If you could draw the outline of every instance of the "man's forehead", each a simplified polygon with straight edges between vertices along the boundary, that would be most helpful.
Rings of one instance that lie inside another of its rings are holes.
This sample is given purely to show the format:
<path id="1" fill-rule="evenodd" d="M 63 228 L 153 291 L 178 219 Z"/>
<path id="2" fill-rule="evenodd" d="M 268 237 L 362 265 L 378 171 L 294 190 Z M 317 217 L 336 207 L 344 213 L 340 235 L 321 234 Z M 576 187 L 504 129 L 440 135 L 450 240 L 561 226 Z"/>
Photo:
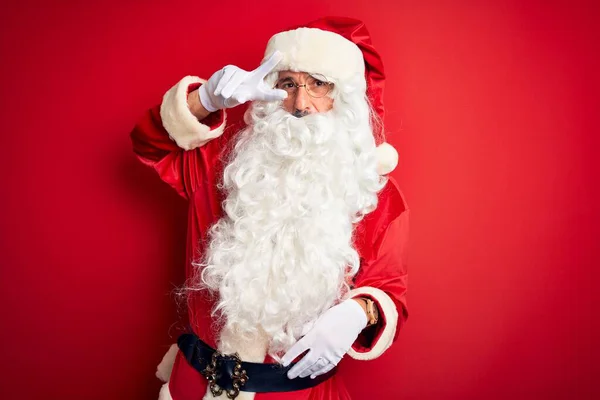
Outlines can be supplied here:
<path id="1" fill-rule="evenodd" d="M 304 78 L 310 75 L 309 73 L 305 72 L 299 72 L 286 70 L 284 71 L 279 71 L 278 79 L 289 78 L 296 79 L 300 78 Z"/>

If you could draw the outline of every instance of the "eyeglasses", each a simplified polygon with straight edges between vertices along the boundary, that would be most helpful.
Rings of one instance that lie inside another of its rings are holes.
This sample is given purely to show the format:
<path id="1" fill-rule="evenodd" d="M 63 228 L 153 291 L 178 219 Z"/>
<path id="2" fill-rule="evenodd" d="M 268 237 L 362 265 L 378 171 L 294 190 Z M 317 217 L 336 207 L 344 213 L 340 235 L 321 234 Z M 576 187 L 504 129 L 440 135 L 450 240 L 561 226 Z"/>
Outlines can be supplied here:
<path id="1" fill-rule="evenodd" d="M 295 83 L 291 77 L 287 77 L 280 80 L 276 83 L 275 88 L 285 90 L 289 96 L 296 95 L 298 88 L 303 87 L 312 98 L 321 98 L 330 93 L 333 88 L 334 84 L 327 81 L 327 80 L 324 76 L 316 74 L 312 74 L 307 77 L 305 84 L 300 85 Z"/>

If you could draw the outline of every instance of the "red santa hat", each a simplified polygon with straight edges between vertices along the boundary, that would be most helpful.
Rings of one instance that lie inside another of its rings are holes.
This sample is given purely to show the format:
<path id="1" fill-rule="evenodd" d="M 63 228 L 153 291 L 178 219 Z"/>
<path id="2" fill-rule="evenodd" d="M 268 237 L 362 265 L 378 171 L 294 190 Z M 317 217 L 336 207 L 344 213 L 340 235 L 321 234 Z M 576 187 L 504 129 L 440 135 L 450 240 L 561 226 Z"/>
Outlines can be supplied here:
<path id="1" fill-rule="evenodd" d="M 355 19 L 343 17 L 326 17 L 311 22 L 303 26 L 275 34 L 268 42 L 263 62 L 267 60 L 276 50 L 283 54 L 283 58 L 274 71 L 287 70 L 322 74 L 334 83 L 355 82 L 365 83 L 367 96 L 379 120 L 373 123 L 374 136 L 377 144 L 378 172 L 383 175 L 391 172 L 397 165 L 398 155 L 395 149 L 385 141 L 383 125 L 384 114 L 383 95 L 385 77 L 382 59 L 373 46 L 368 30 L 363 22 Z"/>

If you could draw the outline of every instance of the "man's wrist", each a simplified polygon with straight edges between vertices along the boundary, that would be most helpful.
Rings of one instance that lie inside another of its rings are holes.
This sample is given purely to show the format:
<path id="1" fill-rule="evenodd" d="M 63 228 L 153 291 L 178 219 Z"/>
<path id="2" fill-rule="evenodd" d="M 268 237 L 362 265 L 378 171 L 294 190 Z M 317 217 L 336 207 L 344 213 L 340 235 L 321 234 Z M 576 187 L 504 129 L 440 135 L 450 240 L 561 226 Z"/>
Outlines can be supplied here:
<path id="1" fill-rule="evenodd" d="M 359 325 L 360 331 L 361 331 L 368 326 L 368 319 L 365 312 L 364 308 L 360 301 L 355 300 L 357 299 L 352 298 L 345 301 L 344 303 L 348 303 L 351 299 L 351 301 L 348 305 L 356 314 L 356 321 Z"/>
<path id="2" fill-rule="evenodd" d="M 363 297 L 356 297 L 351 300 L 356 301 L 360 306 L 363 310 L 367 319 L 367 327 L 373 325 L 377 324 L 379 317 L 379 311 L 377 306 L 371 299 Z"/>
<path id="3" fill-rule="evenodd" d="M 199 121 L 207 117 L 211 112 L 207 110 L 201 102 L 199 96 L 199 89 L 189 92 L 187 99 L 188 107 L 190 111 Z"/>

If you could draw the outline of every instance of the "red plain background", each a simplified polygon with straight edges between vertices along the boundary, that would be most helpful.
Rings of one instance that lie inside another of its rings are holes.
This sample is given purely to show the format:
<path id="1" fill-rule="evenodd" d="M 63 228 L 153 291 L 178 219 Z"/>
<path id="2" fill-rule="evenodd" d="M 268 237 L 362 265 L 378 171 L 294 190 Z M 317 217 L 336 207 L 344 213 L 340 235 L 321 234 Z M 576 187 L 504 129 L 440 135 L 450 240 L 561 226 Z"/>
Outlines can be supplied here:
<path id="1" fill-rule="evenodd" d="M 247 69 L 256 66 L 270 35 L 291 25 L 332 14 L 363 18 L 385 62 L 388 76 L 386 95 L 388 138 L 399 150 L 402 162 L 395 173 L 412 209 L 410 260 L 410 319 L 396 347 L 377 360 L 369 363 L 347 362 L 342 372 L 356 399 L 590 399 L 599 392 L 596 378 L 598 315 L 592 316 L 598 273 L 598 119 L 598 35 L 596 6 L 575 1 L 419 2 L 363 2 L 355 0 L 284 2 L 202 1 L 144 1 L 48 2 L 25 0 L 4 8 L 0 16 L 1 36 L 1 242 L 1 399 L 155 399 L 159 385 L 152 373 L 169 342 L 169 326 L 178 319 L 170 290 L 182 281 L 187 204 L 133 158 L 128 133 L 138 117 L 181 77 L 188 74 L 205 76 L 231 62 Z"/>

